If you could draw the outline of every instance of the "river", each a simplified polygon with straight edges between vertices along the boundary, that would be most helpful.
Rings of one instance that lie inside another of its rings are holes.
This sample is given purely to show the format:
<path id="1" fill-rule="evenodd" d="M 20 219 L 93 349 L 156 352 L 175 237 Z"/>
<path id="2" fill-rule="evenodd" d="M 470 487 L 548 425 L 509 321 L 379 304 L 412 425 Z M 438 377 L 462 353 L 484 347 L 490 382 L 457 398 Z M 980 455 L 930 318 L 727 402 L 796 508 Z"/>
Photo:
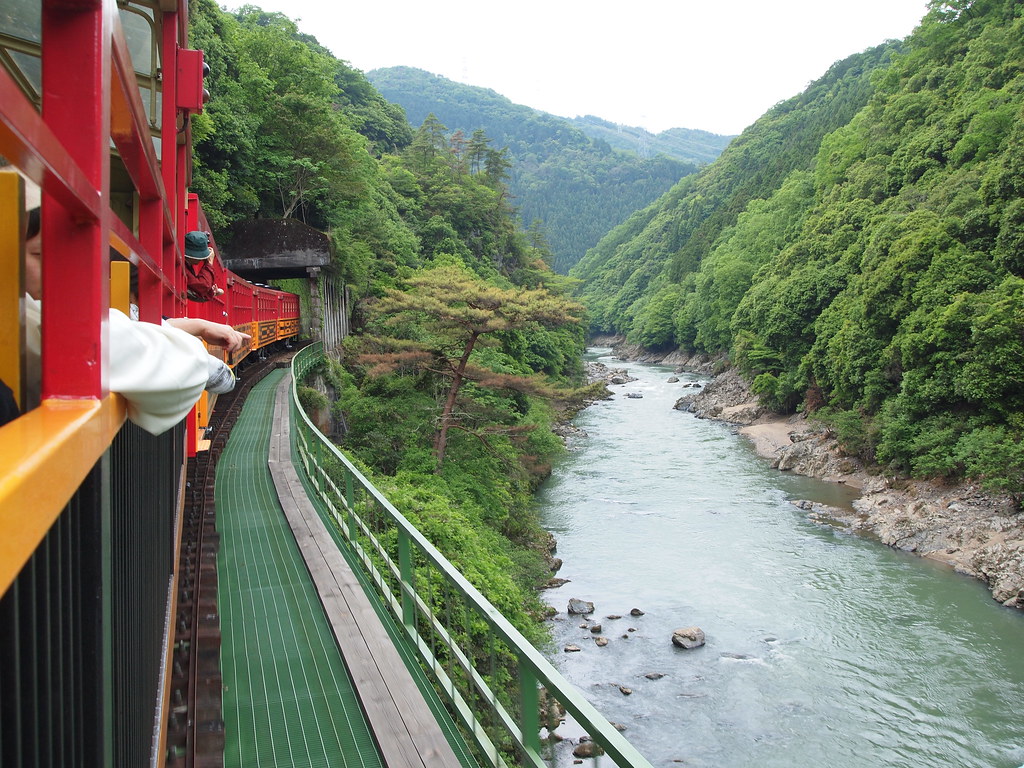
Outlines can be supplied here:
<path id="1" fill-rule="evenodd" d="M 810 520 L 790 500 L 807 499 L 835 505 L 848 504 L 852 496 L 843 487 L 776 471 L 727 425 L 671 409 L 687 383 L 706 380 L 693 374 L 676 374 L 682 381 L 670 384 L 671 368 L 622 362 L 591 349 L 588 358 L 626 369 L 639 380 L 613 388 L 616 397 L 587 407 L 573 423 L 588 432 L 557 465 L 539 495 L 544 524 L 556 537 L 565 585 L 545 592 L 545 600 L 557 608 L 550 659 L 611 721 L 627 726 L 624 734 L 654 766 L 830 768 L 1018 768 L 1024 761 L 1024 614 L 993 602 L 984 586 L 943 566 Z M 688 651 L 670 644 L 673 628 L 702 627 L 708 642 Z M 593 601 L 596 612 L 586 618 L 565 613 L 570 597 Z M 585 623 L 600 623 L 609 645 L 600 648 Z M 567 643 L 579 646 L 580 652 L 564 653 Z"/>

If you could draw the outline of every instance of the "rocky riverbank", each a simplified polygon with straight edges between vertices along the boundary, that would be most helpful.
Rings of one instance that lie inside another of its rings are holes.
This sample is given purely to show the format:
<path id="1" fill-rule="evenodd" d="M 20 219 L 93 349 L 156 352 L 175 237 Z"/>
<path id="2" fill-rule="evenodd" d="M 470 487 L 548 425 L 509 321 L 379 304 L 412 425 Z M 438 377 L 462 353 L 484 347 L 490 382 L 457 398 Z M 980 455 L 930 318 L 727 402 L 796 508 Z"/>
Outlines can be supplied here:
<path id="1" fill-rule="evenodd" d="M 784 417 L 765 411 L 737 371 L 729 369 L 715 375 L 709 385 L 680 399 L 675 408 L 691 411 L 699 418 L 717 419 L 735 425 L 739 433 L 752 440 L 757 451 L 779 469 L 852 486 L 861 493 L 850 509 L 833 508 L 804 501 L 794 502 L 816 520 L 876 537 L 887 545 L 948 564 L 957 571 L 985 581 L 997 602 L 1024 610 L 1024 514 L 1010 498 L 988 494 L 971 482 L 954 485 L 888 476 L 876 467 L 867 467 L 853 457 L 845 456 L 825 426 L 800 415 Z M 711 375 L 716 369 L 716 362 L 704 357 L 688 358 L 677 353 L 659 356 L 617 343 L 615 338 L 592 341 L 596 346 L 612 346 L 619 358 L 663 364 Z"/>

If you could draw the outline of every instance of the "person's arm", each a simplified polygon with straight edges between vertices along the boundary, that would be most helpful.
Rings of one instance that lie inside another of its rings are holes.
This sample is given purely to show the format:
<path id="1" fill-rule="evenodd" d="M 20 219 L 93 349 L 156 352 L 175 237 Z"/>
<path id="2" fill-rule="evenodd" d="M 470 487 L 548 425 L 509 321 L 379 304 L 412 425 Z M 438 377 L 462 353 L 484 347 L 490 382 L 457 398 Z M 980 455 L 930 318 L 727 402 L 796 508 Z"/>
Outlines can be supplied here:
<path id="1" fill-rule="evenodd" d="M 124 396 L 128 405 L 128 415 L 131 420 L 152 434 L 159 434 L 177 424 L 187 415 L 206 387 L 210 376 L 210 360 L 220 363 L 209 354 L 198 339 L 171 326 L 134 321 L 112 308 L 109 312 L 109 389 Z"/>
<path id="2" fill-rule="evenodd" d="M 189 318 L 168 318 L 165 323 L 185 332 L 203 339 L 210 344 L 223 347 L 229 351 L 235 351 L 241 348 L 246 340 L 252 339 L 250 335 L 236 330 L 229 325 L 198 318 Z"/>
<path id="3" fill-rule="evenodd" d="M 225 362 L 209 354 L 199 339 L 231 349 L 237 349 L 249 336 L 222 324 L 196 318 L 171 318 L 162 325 L 133 321 L 113 308 L 109 312 L 110 347 L 109 390 L 123 395 L 128 403 L 128 415 L 131 420 L 153 434 L 158 434 L 175 425 L 185 417 L 204 390 L 219 393 L 229 392 L 234 386 L 235 376 Z"/>

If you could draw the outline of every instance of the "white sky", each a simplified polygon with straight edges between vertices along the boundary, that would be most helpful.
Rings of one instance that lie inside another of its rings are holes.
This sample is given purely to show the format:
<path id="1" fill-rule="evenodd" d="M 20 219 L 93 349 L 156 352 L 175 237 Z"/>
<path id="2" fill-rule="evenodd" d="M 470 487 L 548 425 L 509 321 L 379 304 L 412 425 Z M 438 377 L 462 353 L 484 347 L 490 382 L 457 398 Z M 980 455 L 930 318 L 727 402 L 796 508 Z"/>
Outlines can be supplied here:
<path id="1" fill-rule="evenodd" d="M 701 129 L 727 135 L 737 134 L 775 104 L 800 92 L 836 61 L 892 38 L 902 39 L 914 29 L 926 12 L 927 0 L 635 0 L 626 3 L 603 0 L 443 0 L 434 3 L 423 0 L 254 0 L 253 5 L 286 14 L 337 56 L 363 72 L 387 66 L 413 66 L 456 81 L 492 89 L 518 103 L 565 117 L 587 114 L 657 132 L 673 127 Z"/>

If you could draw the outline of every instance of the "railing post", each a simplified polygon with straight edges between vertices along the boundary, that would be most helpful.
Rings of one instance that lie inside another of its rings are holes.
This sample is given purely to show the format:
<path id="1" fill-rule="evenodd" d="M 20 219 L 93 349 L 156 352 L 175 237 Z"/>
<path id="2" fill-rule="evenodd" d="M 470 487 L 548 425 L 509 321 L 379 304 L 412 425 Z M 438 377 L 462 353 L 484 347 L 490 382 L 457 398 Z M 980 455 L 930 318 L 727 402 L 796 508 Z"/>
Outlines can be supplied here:
<path id="1" fill-rule="evenodd" d="M 520 686 L 521 712 L 520 719 L 523 747 L 530 753 L 536 756 L 540 755 L 541 746 L 540 731 L 540 707 L 539 682 L 531 667 L 519 655 L 517 663 Z"/>
<path id="2" fill-rule="evenodd" d="M 346 510 L 349 538 L 354 541 L 356 538 L 358 530 L 356 523 L 356 518 L 354 502 L 354 479 L 352 473 L 346 467 L 345 474 L 345 492 Z"/>
<path id="3" fill-rule="evenodd" d="M 404 531 L 399 530 L 398 542 L 399 566 L 401 585 L 402 620 L 404 625 L 411 635 L 415 635 L 415 602 L 413 596 L 415 592 L 415 572 L 413 566 L 412 549 L 410 539 Z"/>
<path id="4" fill-rule="evenodd" d="M 89 192 L 101 200 L 97 219 L 78 220 L 61 212 L 55 184 L 51 181 L 43 188 L 41 233 L 43 253 L 42 288 L 45 299 L 42 312 L 42 397 L 101 399 L 106 395 L 107 311 L 109 304 L 108 256 L 109 250 L 110 123 L 111 19 L 112 3 L 70 3 L 46 2 L 42 4 L 42 37 L 46 42 L 46 54 L 42 57 L 43 117 L 92 188 Z"/>
<path id="5" fill-rule="evenodd" d="M 319 493 L 323 494 L 323 486 L 321 474 L 326 471 L 323 462 L 323 453 L 324 447 L 321 441 L 318 439 L 314 441 L 314 446 L 311 457 L 317 471 L 311 476 L 315 487 Z"/>

